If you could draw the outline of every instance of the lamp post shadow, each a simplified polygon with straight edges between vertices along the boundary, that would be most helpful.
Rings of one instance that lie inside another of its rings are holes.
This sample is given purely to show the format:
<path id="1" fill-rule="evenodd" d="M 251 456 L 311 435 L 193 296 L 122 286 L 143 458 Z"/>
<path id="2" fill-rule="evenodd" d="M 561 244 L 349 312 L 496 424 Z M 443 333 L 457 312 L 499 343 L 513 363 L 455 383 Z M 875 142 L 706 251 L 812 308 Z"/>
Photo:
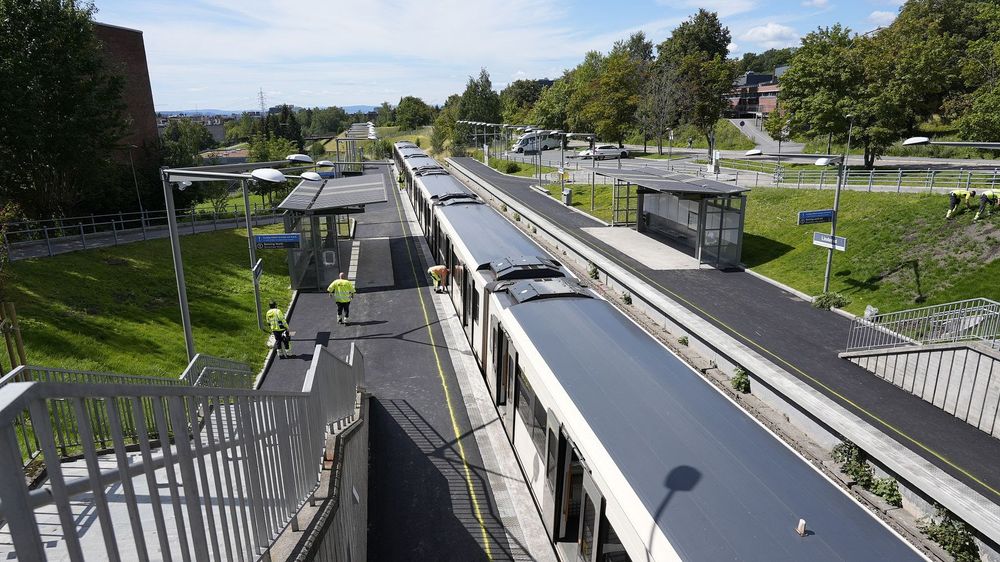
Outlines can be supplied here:
<path id="1" fill-rule="evenodd" d="M 668 474 L 664 482 L 664 486 L 669 490 L 653 516 L 653 524 L 650 530 L 649 538 L 647 542 L 647 562 L 651 562 L 651 554 L 652 544 L 658 522 L 666 509 L 675 492 L 690 492 L 696 487 L 700 480 L 701 476 L 701 472 L 693 467 L 686 465 L 679 465 L 671 470 Z"/>

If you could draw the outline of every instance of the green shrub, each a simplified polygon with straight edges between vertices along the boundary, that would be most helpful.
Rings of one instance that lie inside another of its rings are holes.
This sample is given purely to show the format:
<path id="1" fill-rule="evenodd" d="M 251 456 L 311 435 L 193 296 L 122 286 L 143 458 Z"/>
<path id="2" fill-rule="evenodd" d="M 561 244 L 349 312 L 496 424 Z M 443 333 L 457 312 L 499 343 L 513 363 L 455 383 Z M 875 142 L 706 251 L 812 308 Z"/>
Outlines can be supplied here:
<path id="1" fill-rule="evenodd" d="M 508 208 L 506 204 L 501 203 L 500 208 L 501 211 L 503 212 L 507 212 L 508 210 Z"/>
<path id="2" fill-rule="evenodd" d="M 936 516 L 930 520 L 926 520 L 919 525 L 920 530 L 929 538 L 937 543 L 949 554 L 953 556 L 956 562 L 978 562 L 981 558 L 970 527 L 964 522 L 957 518 L 944 507 L 938 506 Z"/>
<path id="3" fill-rule="evenodd" d="M 521 219 L 521 215 L 517 212 L 515 212 L 513 216 L 514 220 L 519 222 Z"/>
<path id="4" fill-rule="evenodd" d="M 833 292 L 827 292 L 815 297 L 811 305 L 816 308 L 828 310 L 832 308 L 842 308 L 850 304 L 850 300 L 841 294 Z"/>
<path id="5" fill-rule="evenodd" d="M 680 345 L 687 346 L 689 345 L 689 338 L 686 336 L 682 336 L 677 340 Z"/>
<path id="6" fill-rule="evenodd" d="M 589 277 L 594 280 L 599 279 L 599 273 L 598 269 L 596 265 L 590 262 L 588 270 Z"/>
<path id="7" fill-rule="evenodd" d="M 872 492 L 884 499 L 888 503 L 896 507 L 902 507 L 902 497 L 896 480 L 892 478 L 880 478 L 875 480 Z"/>
<path id="8" fill-rule="evenodd" d="M 521 170 L 521 166 L 517 162 L 511 161 L 502 161 L 499 165 L 499 171 L 509 174 L 515 174 Z"/>
<path id="9" fill-rule="evenodd" d="M 750 384 L 750 379 L 747 372 L 741 368 L 737 367 L 730 381 L 732 388 L 738 392 L 745 394 L 749 393 L 751 389 Z"/>
<path id="10" fill-rule="evenodd" d="M 632 305 L 632 299 L 631 295 L 627 292 L 623 292 L 625 293 L 622 293 L 622 299 L 625 305 Z"/>

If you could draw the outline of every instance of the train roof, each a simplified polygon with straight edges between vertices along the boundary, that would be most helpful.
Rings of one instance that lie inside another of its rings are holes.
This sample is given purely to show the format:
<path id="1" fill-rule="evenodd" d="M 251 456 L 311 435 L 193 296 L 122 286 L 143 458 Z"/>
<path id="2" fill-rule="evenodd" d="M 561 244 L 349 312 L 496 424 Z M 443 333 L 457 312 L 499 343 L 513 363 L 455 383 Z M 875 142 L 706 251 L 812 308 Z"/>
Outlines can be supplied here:
<path id="1" fill-rule="evenodd" d="M 475 197 L 475 193 L 455 178 L 449 174 L 443 174 L 439 175 L 428 175 L 420 177 L 420 181 L 430 198 L 440 198 L 446 195 L 455 194 L 460 194 Z"/>
<path id="2" fill-rule="evenodd" d="M 527 302 L 510 308 L 510 312 L 542 357 L 680 557 L 695 560 L 755 559 L 760 560 L 900 560 L 921 559 L 914 550 L 684 364 L 608 303 L 597 299 L 559 298 Z M 814 534 L 801 538 L 793 531 L 800 517 Z"/>
<path id="3" fill-rule="evenodd" d="M 458 204 L 438 207 L 439 211 L 455 231 L 462 243 L 470 253 L 476 269 L 487 267 L 494 261 L 521 256 L 543 256 L 547 254 L 523 233 L 489 206 L 482 204 Z"/>

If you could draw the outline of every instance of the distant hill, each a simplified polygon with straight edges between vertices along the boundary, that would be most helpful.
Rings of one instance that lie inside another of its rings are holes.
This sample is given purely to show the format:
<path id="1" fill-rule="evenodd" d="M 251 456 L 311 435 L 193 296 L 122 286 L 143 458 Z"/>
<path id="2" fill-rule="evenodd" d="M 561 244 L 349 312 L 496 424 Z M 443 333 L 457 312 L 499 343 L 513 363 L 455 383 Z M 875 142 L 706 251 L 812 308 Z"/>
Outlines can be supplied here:
<path id="1" fill-rule="evenodd" d="M 187 110 L 159 111 L 156 112 L 165 116 L 186 115 L 239 115 L 249 110 L 230 110 L 208 109 L 189 109 Z"/>
<path id="2" fill-rule="evenodd" d="M 375 110 L 377 106 L 367 105 L 352 105 L 350 106 L 343 106 L 343 109 L 349 114 L 360 112 L 366 113 Z"/>

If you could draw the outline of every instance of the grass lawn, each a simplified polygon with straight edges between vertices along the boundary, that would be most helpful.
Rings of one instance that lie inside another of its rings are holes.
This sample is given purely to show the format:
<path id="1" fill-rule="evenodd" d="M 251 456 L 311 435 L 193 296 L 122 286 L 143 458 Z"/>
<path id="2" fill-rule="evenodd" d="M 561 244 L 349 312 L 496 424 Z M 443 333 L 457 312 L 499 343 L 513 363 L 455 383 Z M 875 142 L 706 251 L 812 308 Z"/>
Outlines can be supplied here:
<path id="1" fill-rule="evenodd" d="M 716 123 L 716 150 L 749 150 L 756 146 L 754 142 L 740 132 L 739 128 L 723 118 Z M 674 129 L 675 140 L 673 142 L 673 147 L 687 148 L 689 138 L 692 142 L 691 148 L 708 149 L 708 144 L 705 135 L 692 125 L 683 125 Z M 643 144 L 642 134 L 637 134 L 626 140 L 630 144 Z M 655 147 L 655 139 L 647 141 Z M 664 145 L 666 151 L 667 140 L 664 138 Z"/>
<path id="2" fill-rule="evenodd" d="M 395 126 L 391 127 L 376 127 L 376 133 L 379 138 L 387 140 L 393 143 L 401 141 L 411 141 L 429 152 L 431 144 L 430 140 L 433 130 L 433 126 L 425 126 L 415 130 L 405 131 L 400 131 L 398 127 Z"/>
<path id="3" fill-rule="evenodd" d="M 187 363 L 169 243 L 165 238 L 111 248 L 77 252 L 45 258 L 13 262 L 10 297 L 17 307 L 29 363 L 33 365 L 170 377 L 178 377 Z M 180 237 L 196 348 L 200 352 L 248 363 L 256 370 L 263 364 L 266 337 L 257 328 L 245 230 L 238 229 Z M 285 307 L 290 297 L 284 251 L 257 251 L 266 266 L 260 282 L 264 306 L 272 297 Z M 281 226 L 260 227 L 256 232 L 281 232 Z"/>
<path id="4" fill-rule="evenodd" d="M 679 155 L 675 154 L 671 155 L 666 151 L 662 155 L 655 152 L 655 146 L 652 153 L 648 151 L 644 153 L 632 152 L 631 157 L 660 160 L 674 160 L 686 158 L 689 156 L 687 155 Z"/>
<path id="5" fill-rule="evenodd" d="M 1000 270 L 1000 214 L 972 224 L 972 212 L 965 212 L 946 222 L 947 198 L 940 195 L 848 192 L 841 193 L 839 234 L 849 240 L 847 252 L 835 252 L 830 289 L 850 298 L 849 312 L 862 313 L 867 303 L 887 311 L 978 297 L 1000 299 L 1000 287 L 994 281 Z M 812 231 L 829 232 L 829 224 L 795 226 L 796 211 L 829 208 L 832 204 L 832 194 L 828 191 L 766 188 L 752 191 L 749 196 L 742 261 L 755 271 L 813 295 L 821 292 L 827 251 L 811 244 Z"/>
<path id="6" fill-rule="evenodd" d="M 573 190 L 572 206 L 606 222 L 611 222 L 612 206 L 612 184 L 596 184 L 594 194 L 594 211 L 590 208 L 591 184 L 569 184 L 565 185 Z M 555 183 L 546 186 L 548 194 L 561 201 L 561 184 Z"/>

